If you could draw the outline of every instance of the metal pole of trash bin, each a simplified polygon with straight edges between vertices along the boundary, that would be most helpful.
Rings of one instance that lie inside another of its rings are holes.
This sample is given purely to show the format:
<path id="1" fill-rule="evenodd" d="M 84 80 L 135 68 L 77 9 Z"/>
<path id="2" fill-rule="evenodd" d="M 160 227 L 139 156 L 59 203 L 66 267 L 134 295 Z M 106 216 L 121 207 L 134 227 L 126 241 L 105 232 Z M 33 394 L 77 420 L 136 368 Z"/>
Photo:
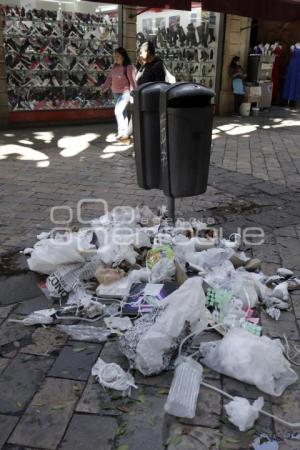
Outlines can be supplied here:
<path id="1" fill-rule="evenodd" d="M 168 217 L 172 222 L 172 224 L 175 224 L 175 199 L 171 197 L 167 197 L 167 205 Z"/>

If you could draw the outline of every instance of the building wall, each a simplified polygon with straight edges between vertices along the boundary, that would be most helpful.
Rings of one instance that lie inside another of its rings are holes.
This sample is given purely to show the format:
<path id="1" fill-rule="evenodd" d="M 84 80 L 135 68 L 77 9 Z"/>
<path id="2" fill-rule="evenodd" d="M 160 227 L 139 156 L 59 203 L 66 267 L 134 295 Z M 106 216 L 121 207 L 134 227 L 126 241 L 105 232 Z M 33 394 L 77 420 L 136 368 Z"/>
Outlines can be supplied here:
<path id="1" fill-rule="evenodd" d="M 4 54 L 3 35 L 4 21 L 4 17 L 0 15 L 0 129 L 4 129 L 7 127 L 8 115 L 8 105 L 7 88 L 6 75 L 4 59 Z"/>
<path id="2" fill-rule="evenodd" d="M 133 63 L 135 64 L 137 55 L 136 52 L 136 19 L 137 9 L 138 8 L 124 5 L 121 9 L 122 19 L 121 17 L 122 25 L 122 45 L 127 51 Z"/>
<path id="3" fill-rule="evenodd" d="M 247 57 L 248 53 L 251 27 L 251 19 L 249 18 L 232 15 L 226 15 L 225 22 L 225 31 L 223 55 L 223 60 L 221 78 L 220 98 L 219 99 L 218 111 L 220 115 L 227 115 L 233 113 L 233 105 L 234 101 L 231 86 L 231 81 L 228 72 L 228 67 L 231 61 L 234 56 L 240 56 L 242 65 L 246 70 L 247 62 Z"/>

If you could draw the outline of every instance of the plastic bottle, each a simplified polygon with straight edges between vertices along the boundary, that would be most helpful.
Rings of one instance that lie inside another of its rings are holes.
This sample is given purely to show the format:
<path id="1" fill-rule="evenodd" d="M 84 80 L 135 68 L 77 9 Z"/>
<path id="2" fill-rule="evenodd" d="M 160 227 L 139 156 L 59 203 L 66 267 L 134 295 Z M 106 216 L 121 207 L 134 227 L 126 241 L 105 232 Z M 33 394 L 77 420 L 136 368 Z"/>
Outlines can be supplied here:
<path id="1" fill-rule="evenodd" d="M 203 370 L 202 366 L 190 357 L 180 357 L 176 364 L 175 372 L 167 400 L 164 408 L 166 412 L 177 417 L 190 418 L 195 418 L 197 400 L 200 388 L 200 384 L 202 380 L 202 376 Z"/>

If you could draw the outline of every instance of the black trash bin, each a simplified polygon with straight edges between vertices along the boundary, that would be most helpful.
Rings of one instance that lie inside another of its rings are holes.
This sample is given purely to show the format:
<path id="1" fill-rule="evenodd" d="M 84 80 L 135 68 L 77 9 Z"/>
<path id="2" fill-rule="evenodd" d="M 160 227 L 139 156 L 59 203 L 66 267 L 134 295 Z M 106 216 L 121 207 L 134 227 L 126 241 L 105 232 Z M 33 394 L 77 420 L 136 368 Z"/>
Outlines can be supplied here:
<path id="1" fill-rule="evenodd" d="M 171 85 L 160 93 L 160 121 L 161 143 L 161 186 L 166 196 L 174 198 L 193 196 L 204 193 L 207 188 L 211 143 L 213 112 L 211 101 L 215 94 L 212 90 L 198 84 L 184 82 Z"/>
<path id="2" fill-rule="evenodd" d="M 160 93 L 170 85 L 164 82 L 150 82 L 139 86 L 134 92 L 133 125 L 134 146 L 136 165 L 137 177 L 138 185 L 142 188 L 147 189 L 160 188 L 161 184 L 160 173 L 160 122 L 159 111 Z"/>

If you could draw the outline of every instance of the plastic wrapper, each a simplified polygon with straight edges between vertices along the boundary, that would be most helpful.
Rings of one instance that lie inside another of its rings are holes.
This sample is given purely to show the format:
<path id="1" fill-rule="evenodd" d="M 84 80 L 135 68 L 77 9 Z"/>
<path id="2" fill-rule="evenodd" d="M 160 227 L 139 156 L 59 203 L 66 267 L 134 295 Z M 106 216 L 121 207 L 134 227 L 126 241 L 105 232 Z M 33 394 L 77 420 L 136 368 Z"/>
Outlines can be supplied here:
<path id="1" fill-rule="evenodd" d="M 111 331 L 104 328 L 85 325 L 57 325 L 57 329 L 67 334 L 73 339 L 80 341 L 94 342 L 98 342 L 102 343 L 107 341 L 107 338 L 111 335 Z"/>
<path id="2" fill-rule="evenodd" d="M 274 307 L 270 307 L 266 309 L 266 313 L 273 319 L 277 321 L 278 320 L 279 320 L 281 312 L 280 309 Z"/>
<path id="3" fill-rule="evenodd" d="M 161 311 L 152 327 L 145 332 L 137 344 L 135 361 L 135 365 L 138 370 L 145 375 L 151 375 L 160 372 L 165 369 L 169 361 L 164 361 L 164 356 L 175 343 L 180 335 L 186 330 L 187 323 L 192 331 L 204 329 L 207 325 L 208 321 L 208 311 L 205 306 L 205 296 L 202 285 L 202 279 L 197 277 L 189 279 L 178 289 L 161 301 Z"/>
<path id="4" fill-rule="evenodd" d="M 104 319 L 104 322 L 107 327 L 108 328 L 112 330 L 125 331 L 133 327 L 133 325 L 129 317 L 109 317 Z"/>
<path id="5" fill-rule="evenodd" d="M 221 341 L 204 343 L 200 344 L 200 352 L 204 356 L 201 362 L 210 368 L 218 372 L 244 382 L 254 385 L 262 391 L 268 394 L 276 396 L 280 396 L 289 385 L 293 383 L 299 378 L 283 355 L 283 348 L 279 340 L 272 340 L 265 336 L 260 337 L 250 333 L 244 329 L 234 328 L 229 331 Z"/>
<path id="6" fill-rule="evenodd" d="M 279 298 L 280 300 L 287 301 L 289 298 L 288 286 L 288 282 L 285 282 L 278 284 L 273 290 L 272 296 Z"/>
<path id="7" fill-rule="evenodd" d="M 225 409 L 228 415 L 229 421 L 239 428 L 240 431 L 246 431 L 252 428 L 260 413 L 264 405 L 264 401 L 263 397 L 260 397 L 251 404 L 247 399 L 240 397 L 234 397 L 234 400 L 225 405 Z"/>
<path id="8" fill-rule="evenodd" d="M 135 382 L 133 376 L 129 372 L 125 372 L 118 364 L 112 363 L 106 363 L 99 357 L 96 363 L 92 369 L 92 374 L 102 386 L 107 388 L 125 392 L 130 392 L 131 387 L 136 388 Z"/>
<path id="9" fill-rule="evenodd" d="M 56 309 L 52 308 L 48 309 L 36 311 L 30 314 L 22 320 L 21 321 L 24 325 L 28 326 L 42 324 L 40 325 L 45 324 L 45 325 L 50 324 L 54 322 L 54 318 L 53 317 L 57 311 Z"/>
<path id="10" fill-rule="evenodd" d="M 195 417 L 198 396 L 202 379 L 203 370 L 202 366 L 190 357 L 182 357 L 177 361 L 174 375 L 166 403 L 164 407 L 165 411 L 170 414 L 178 417 L 189 418 L 191 419 Z"/>
<path id="11" fill-rule="evenodd" d="M 134 265 L 136 262 L 136 258 L 138 255 L 138 253 L 134 251 L 133 247 L 130 245 L 108 244 L 98 249 L 97 253 L 105 264 L 110 265 L 117 265 L 126 260 L 129 264 Z"/>
<path id="12" fill-rule="evenodd" d="M 75 288 L 78 283 L 80 273 L 83 267 L 83 264 L 65 264 L 57 267 L 55 271 L 49 275 L 46 281 L 46 285 L 51 297 L 56 298 L 66 299 L 71 291 Z"/>
<path id="13" fill-rule="evenodd" d="M 152 267 L 151 272 L 150 278 L 152 283 L 159 283 L 163 281 L 168 281 L 172 280 L 175 276 L 175 270 L 176 270 L 174 261 L 173 260 L 169 260 L 166 258 L 164 258 L 160 260 Z"/>
<path id="14" fill-rule="evenodd" d="M 204 250 L 200 252 L 195 252 L 188 261 L 189 262 L 205 269 L 213 269 L 214 267 L 222 265 L 226 261 L 234 254 L 234 249 L 211 248 L 213 249 Z"/>

